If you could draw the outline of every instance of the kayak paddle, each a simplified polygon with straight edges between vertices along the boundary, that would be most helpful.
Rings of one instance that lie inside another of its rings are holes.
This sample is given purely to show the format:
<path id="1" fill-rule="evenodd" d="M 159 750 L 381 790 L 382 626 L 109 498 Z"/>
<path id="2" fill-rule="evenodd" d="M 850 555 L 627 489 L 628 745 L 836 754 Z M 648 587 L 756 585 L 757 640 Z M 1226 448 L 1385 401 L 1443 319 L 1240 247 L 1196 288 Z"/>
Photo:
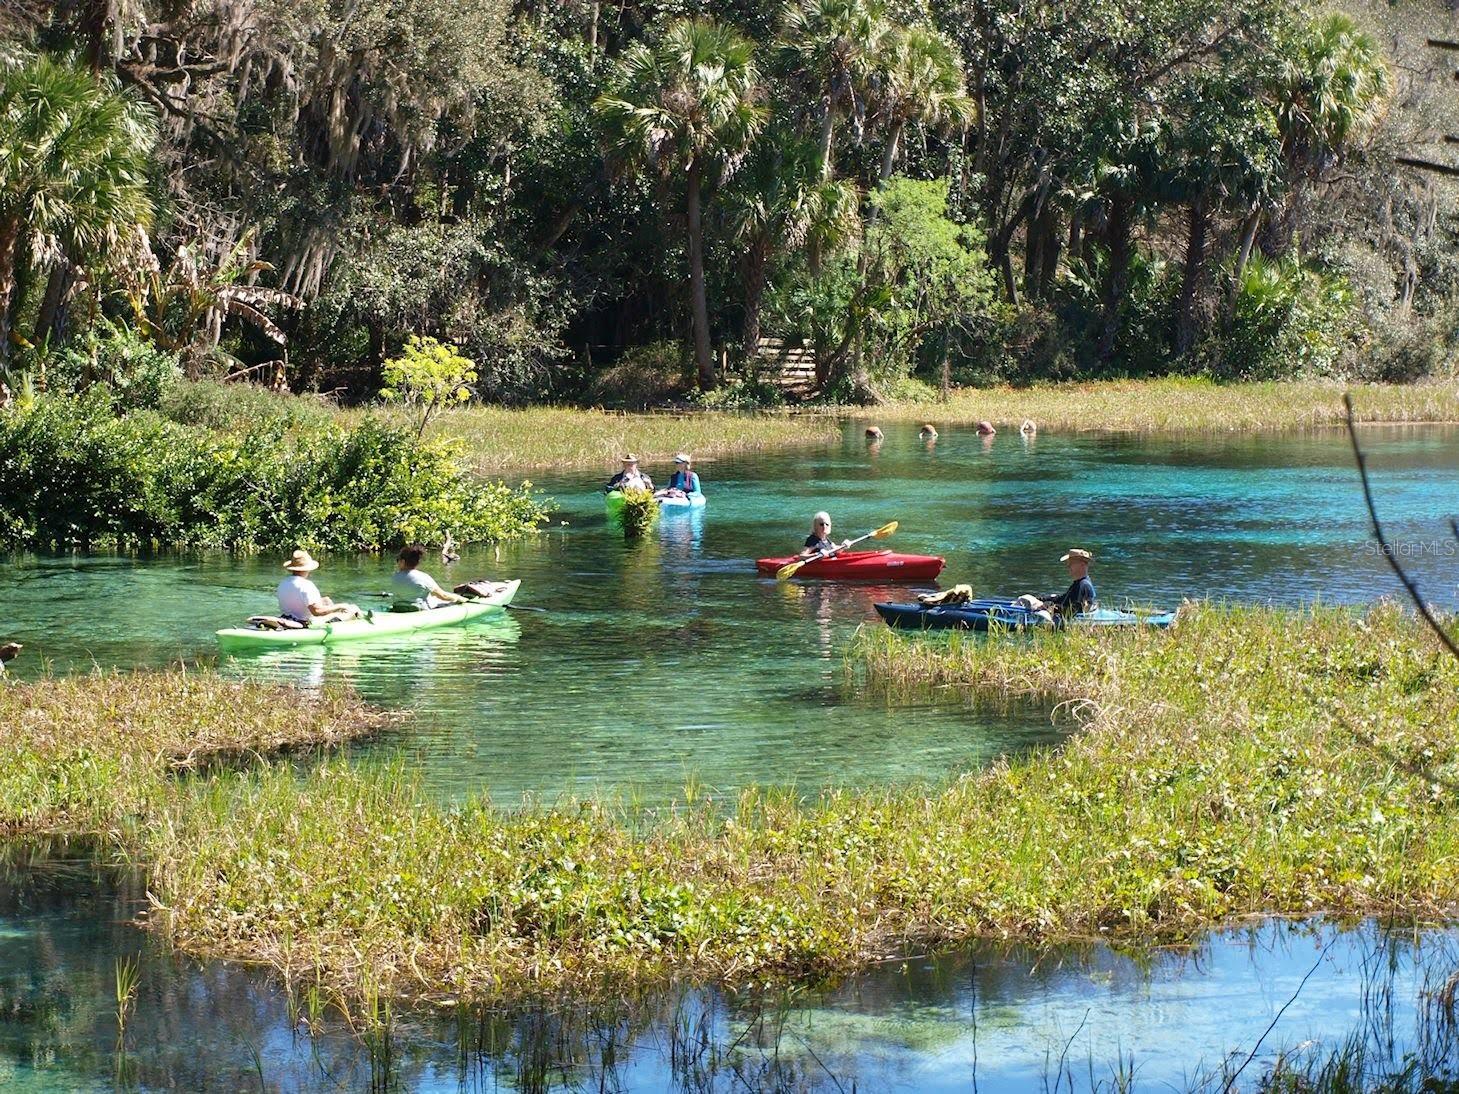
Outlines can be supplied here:
<path id="1" fill-rule="evenodd" d="M 832 556 L 870 538 L 885 538 L 891 535 L 897 530 L 899 522 L 893 521 L 873 531 L 850 541 L 844 545 L 831 551 L 824 551 L 804 559 L 800 559 L 786 565 L 777 570 L 775 576 L 777 580 L 787 580 L 808 563 Z"/>

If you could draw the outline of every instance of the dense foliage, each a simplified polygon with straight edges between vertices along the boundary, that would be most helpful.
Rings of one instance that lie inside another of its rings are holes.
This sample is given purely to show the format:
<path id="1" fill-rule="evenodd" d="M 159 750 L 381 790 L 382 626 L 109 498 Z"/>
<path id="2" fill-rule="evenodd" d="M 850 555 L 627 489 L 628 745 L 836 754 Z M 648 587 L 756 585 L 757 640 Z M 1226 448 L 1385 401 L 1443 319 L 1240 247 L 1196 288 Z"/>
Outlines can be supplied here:
<path id="1" fill-rule="evenodd" d="M 545 511 L 529 489 L 476 481 L 460 470 L 458 449 L 445 441 L 418 444 L 413 431 L 368 418 L 352 429 L 329 422 L 296 426 L 286 418 L 255 417 L 242 429 L 220 429 L 184 424 L 148 409 L 121 414 L 100 387 L 80 397 L 50 396 L 0 416 L 0 546 L 41 548 L 168 545 L 257 548 L 300 545 L 345 549 L 381 549 L 413 541 L 441 543 L 449 531 L 460 542 L 501 540 L 529 532 L 544 520 Z"/>
<path id="2" fill-rule="evenodd" d="M 94 3 L 19 0 L 8 8 L 0 125 L 0 170 L 0 320 L 17 331 L 10 378 L 36 384 L 56 354 L 89 354 L 96 321 L 122 325 L 175 353 L 189 372 L 249 369 L 271 383 L 371 397 L 410 336 L 438 338 L 477 363 L 477 394 L 518 401 L 560 396 L 614 400 L 602 376 L 624 353 L 668 340 L 684 343 L 698 388 L 715 388 L 727 364 L 740 394 L 764 335 L 814 348 L 822 392 L 872 400 L 910 373 L 946 381 L 1195 372 L 1224 377 L 1312 374 L 1407 378 L 1449 368 L 1456 280 L 1453 184 L 1398 166 L 1397 158 L 1432 146 L 1454 113 L 1441 62 L 1422 48 L 1447 15 L 1441 0 L 1341 0 L 1348 11 L 1313 11 L 1292 0 L 1092 0 L 1071 20 L 1064 4 L 1002 0 L 632 0 L 611 6 L 583 0 L 353 0 Z M 69 104 L 89 103 L 94 122 L 73 128 L 55 156 L 26 155 Z M 941 270 L 925 287 L 918 262 Z"/>

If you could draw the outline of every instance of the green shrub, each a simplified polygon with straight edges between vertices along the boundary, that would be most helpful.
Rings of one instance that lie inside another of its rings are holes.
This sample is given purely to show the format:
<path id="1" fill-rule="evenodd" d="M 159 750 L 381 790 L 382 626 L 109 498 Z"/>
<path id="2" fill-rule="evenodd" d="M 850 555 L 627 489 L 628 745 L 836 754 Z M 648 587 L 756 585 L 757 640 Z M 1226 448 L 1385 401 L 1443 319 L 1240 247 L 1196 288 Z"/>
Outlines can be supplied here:
<path id="1" fill-rule="evenodd" d="M 201 428 L 229 432 L 254 429 L 263 423 L 279 423 L 290 429 L 327 427 L 334 421 L 330 405 L 322 399 L 276 393 L 258 385 L 203 380 L 181 382 L 169 389 L 159 404 L 159 412 L 172 421 Z"/>
<path id="2" fill-rule="evenodd" d="M 627 350 L 615 364 L 597 374 L 588 388 L 588 399 L 593 404 L 609 408 L 641 410 L 682 400 L 693 386 L 693 377 L 683 350 L 677 342 L 661 341 Z"/>
<path id="3" fill-rule="evenodd" d="M 125 409 L 156 408 L 181 379 L 183 372 L 177 356 L 158 347 L 124 325 L 103 320 L 87 329 L 80 339 L 50 356 L 46 361 L 48 387 L 54 392 L 77 393 L 97 382 L 110 388 L 117 403 Z"/>
<path id="4" fill-rule="evenodd" d="M 1210 370 L 1222 378 L 1258 380 L 1336 375 L 1353 336 L 1353 298 L 1346 280 L 1295 260 L 1270 261 L 1254 254 L 1240 277 L 1230 326 L 1224 337 L 1212 346 Z"/>
<path id="5" fill-rule="evenodd" d="M 785 392 L 775 384 L 756 376 L 731 380 L 708 392 L 696 391 L 690 398 L 694 405 L 706 410 L 729 411 L 746 411 L 783 406 L 785 402 Z"/>
<path id="6" fill-rule="evenodd" d="M 418 444 L 409 431 L 369 417 L 351 430 L 335 425 L 291 431 L 283 420 L 261 421 L 251 430 L 226 433 L 179 424 L 151 411 L 120 415 L 100 390 L 81 397 L 53 396 L 0 418 L 0 464 L 8 469 L 0 484 L 0 546 L 36 548 L 151 544 L 241 548 L 299 545 L 340 549 L 381 549 L 407 542 L 441 542 L 448 531 L 460 542 L 496 541 L 524 534 L 545 520 L 546 511 L 527 483 L 520 488 L 474 480 L 461 470 L 459 445 L 444 440 Z"/>

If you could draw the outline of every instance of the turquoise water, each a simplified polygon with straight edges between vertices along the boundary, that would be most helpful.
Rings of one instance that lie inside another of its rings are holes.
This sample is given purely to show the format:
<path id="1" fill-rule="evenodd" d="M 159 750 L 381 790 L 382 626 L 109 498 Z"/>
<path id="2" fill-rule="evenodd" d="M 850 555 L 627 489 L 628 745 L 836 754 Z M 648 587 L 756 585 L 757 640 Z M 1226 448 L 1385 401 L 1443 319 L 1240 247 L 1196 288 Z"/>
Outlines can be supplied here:
<path id="1" fill-rule="evenodd" d="M 1344 433 L 1170 438 L 999 436 L 989 445 L 969 431 L 949 430 L 930 448 L 901 428 L 873 453 L 850 426 L 841 444 L 820 452 L 708 461 L 701 468 L 711 499 L 703 515 L 668 517 L 636 543 L 607 525 L 592 479 L 553 477 L 542 485 L 562 506 L 552 530 L 526 543 L 471 553 L 437 575 L 455 581 L 484 575 L 521 577 L 520 604 L 546 608 L 416 640 L 228 659 L 224 671 L 310 686 L 347 681 L 371 700 L 416 712 L 415 721 L 374 748 L 408 749 L 444 795 L 486 791 L 501 801 L 614 791 L 662 802 L 692 780 L 721 795 L 751 783 L 850 784 L 937 778 L 1056 736 L 1040 710 L 974 712 L 955 705 L 890 710 L 858 696 L 846 680 L 841 649 L 856 626 L 878 624 L 871 606 L 877 599 L 906 599 L 930 586 L 843 585 L 758 579 L 752 559 L 796 550 L 816 508 L 831 510 L 838 534 L 853 535 L 897 519 L 901 529 L 886 545 L 949 558 L 942 582 L 968 582 L 981 592 L 1051 592 L 1067 582 L 1057 558 L 1071 544 L 1096 551 L 1095 578 L 1105 605 L 1137 602 L 1175 607 L 1187 595 L 1261 602 L 1366 601 L 1398 588 L 1371 542 Z M 5 611 L 0 633 L 27 642 L 21 672 L 215 659 L 213 630 L 271 606 L 278 560 L 208 556 L 20 558 L 0 576 Z M 1439 604 L 1455 607 L 1459 552 L 1444 522 L 1458 510 L 1459 431 L 1369 430 L 1377 486 L 1395 537 Z M 373 558 L 332 558 L 317 577 L 327 594 L 371 604 L 387 583 L 389 564 Z"/>
<path id="2" fill-rule="evenodd" d="M 691 782 L 718 796 L 753 783 L 862 785 L 943 777 L 1058 736 L 1044 710 L 936 704 L 892 709 L 858 694 L 841 655 L 856 627 L 877 624 L 870 605 L 930 588 L 776 582 L 755 576 L 752 558 L 795 550 L 815 509 L 830 509 L 843 536 L 900 520 L 894 548 L 948 556 L 942 583 L 969 582 L 980 592 L 1047 592 L 1065 584 L 1057 555 L 1073 544 L 1093 549 L 1102 602 L 1174 606 L 1187 595 L 1271 603 L 1366 602 L 1398 590 L 1370 537 L 1345 436 L 1339 432 L 1187 438 L 977 436 L 951 429 L 931 448 L 900 427 L 874 452 L 852 428 L 825 451 L 704 462 L 710 505 L 702 517 L 670 518 L 633 543 L 607 524 L 591 478 L 563 475 L 542 484 L 563 505 L 553 529 L 526 543 L 468 554 L 438 577 L 520 576 L 520 604 L 539 608 L 412 640 L 221 660 L 223 672 L 314 687 L 347 682 L 371 700 L 412 712 L 411 720 L 360 754 L 406 752 L 443 797 L 486 791 L 498 800 L 612 792 L 662 803 Z M 1388 1049 L 1399 1053 L 1437 1035 L 1423 1017 L 1421 982 L 1459 963 L 1449 931 L 1424 931 L 1406 941 L 1371 924 L 1349 932 L 1275 924 L 1213 938 L 1195 952 L 1125 957 L 1100 948 L 1043 953 L 985 948 L 883 967 L 835 988 L 782 998 L 687 991 L 653 996 L 607 1016 L 557 1006 L 483 1016 L 403 1017 L 386 1060 L 339 1030 L 306 1037 L 293 1024 L 278 986 L 262 974 L 172 958 L 130 925 L 143 897 L 135 879 L 100 874 L 83 855 L 46 856 L 34 867 L 15 848 L 0 878 L 0 1086 L 70 1090 L 122 1086 L 219 1090 L 266 1089 L 357 1089 L 383 1077 L 399 1088 L 921 1090 L 1053 1088 L 1107 1084 L 1128 1056 L 1137 1061 L 1137 1088 L 1184 1089 L 1250 1051 L 1282 1005 L 1295 994 L 1242 1083 L 1279 1047 L 1331 1048 L 1351 1032 L 1378 1029 L 1371 1008 L 1381 1001 Z M 20 674 L 218 660 L 212 630 L 270 606 L 277 559 L 174 555 L 13 557 L 1 577 L 0 639 L 26 642 Z M 1459 550 L 1446 526 L 1459 509 L 1459 430 L 1431 428 L 1367 430 L 1378 495 L 1397 549 L 1441 607 L 1459 607 Z M 318 578 L 328 594 L 367 603 L 386 586 L 389 565 L 372 558 L 330 558 Z M 142 990 L 119 1058 L 112 984 L 119 955 L 140 957 Z"/>

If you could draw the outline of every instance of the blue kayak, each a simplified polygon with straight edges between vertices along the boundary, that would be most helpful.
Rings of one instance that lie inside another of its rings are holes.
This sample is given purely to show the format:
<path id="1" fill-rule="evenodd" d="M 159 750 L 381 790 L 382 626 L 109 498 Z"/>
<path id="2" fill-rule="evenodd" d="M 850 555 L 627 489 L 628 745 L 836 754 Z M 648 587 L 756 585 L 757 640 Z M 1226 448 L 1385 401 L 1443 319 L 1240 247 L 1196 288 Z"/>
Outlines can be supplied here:
<path id="1" fill-rule="evenodd" d="M 951 629 L 984 632 L 996 628 L 1019 630 L 1031 627 L 1049 626 L 1047 619 L 1010 598 L 986 598 L 955 605 L 928 606 L 918 603 L 875 603 L 875 610 L 892 627 L 897 629 L 930 630 Z M 1175 613 L 1167 612 L 1148 614 L 1106 609 L 1097 610 L 1072 616 L 1064 625 L 1083 627 L 1127 627 L 1139 625 L 1167 628 L 1175 621 Z"/>
<path id="2" fill-rule="evenodd" d="M 686 512 L 705 508 L 706 502 L 705 495 L 701 492 L 695 491 L 681 497 L 675 496 L 656 495 L 660 509 L 663 513 Z"/>

